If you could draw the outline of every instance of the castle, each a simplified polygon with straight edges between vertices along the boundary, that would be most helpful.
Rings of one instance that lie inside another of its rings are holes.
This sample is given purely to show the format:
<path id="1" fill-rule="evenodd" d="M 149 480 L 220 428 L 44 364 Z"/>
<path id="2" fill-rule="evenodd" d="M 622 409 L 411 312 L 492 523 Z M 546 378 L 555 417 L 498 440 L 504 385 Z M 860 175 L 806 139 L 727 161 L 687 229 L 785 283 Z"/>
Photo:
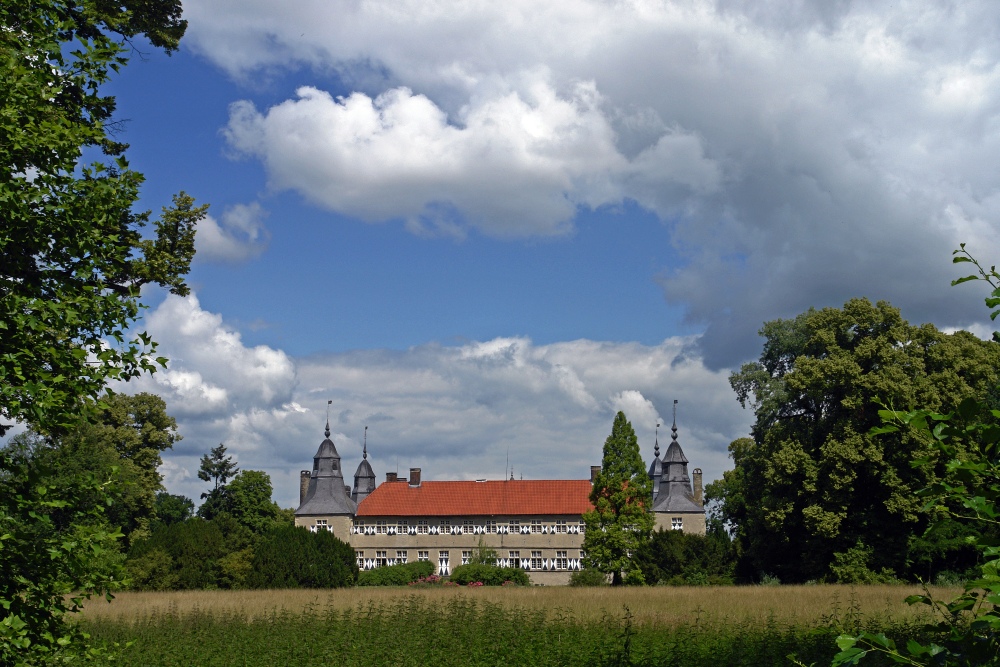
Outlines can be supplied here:
<path id="1" fill-rule="evenodd" d="M 533 584 L 566 585 L 572 572 L 581 568 L 584 525 L 581 515 L 593 508 L 589 500 L 591 485 L 601 466 L 591 466 L 591 479 L 567 480 L 489 480 L 463 481 L 421 481 L 421 468 L 410 468 L 409 479 L 387 472 L 385 482 L 378 485 L 364 444 L 362 460 L 355 473 L 353 488 L 345 485 L 340 456 L 331 438 L 328 420 L 324 438 L 316 453 L 312 470 L 300 471 L 300 505 L 295 512 L 295 524 L 314 531 L 329 530 L 354 548 L 360 569 L 417 561 L 437 562 L 437 572 L 446 577 L 454 566 L 469 563 L 480 544 L 498 552 L 500 566 L 525 568 Z M 657 437 L 648 473 L 653 483 L 652 511 L 655 516 L 655 527 L 705 534 L 706 525 L 702 494 L 702 474 L 700 468 L 693 469 L 693 485 L 688 473 L 688 462 L 678 442 L 675 416 L 670 446 L 661 460 Z"/>

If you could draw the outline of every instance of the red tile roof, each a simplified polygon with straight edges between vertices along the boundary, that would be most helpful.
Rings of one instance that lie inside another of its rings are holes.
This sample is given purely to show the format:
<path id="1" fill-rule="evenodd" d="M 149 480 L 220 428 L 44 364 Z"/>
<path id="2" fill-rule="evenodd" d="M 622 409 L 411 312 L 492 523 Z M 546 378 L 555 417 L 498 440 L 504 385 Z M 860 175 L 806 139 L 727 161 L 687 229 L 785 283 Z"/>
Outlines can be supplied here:
<path id="1" fill-rule="evenodd" d="M 359 504 L 357 517 L 390 516 L 452 516 L 529 515 L 549 514 L 558 515 L 578 515 L 593 509 L 589 499 L 591 485 L 589 480 L 509 480 L 505 481 L 426 481 L 417 487 L 411 487 L 406 481 L 384 482 Z"/>

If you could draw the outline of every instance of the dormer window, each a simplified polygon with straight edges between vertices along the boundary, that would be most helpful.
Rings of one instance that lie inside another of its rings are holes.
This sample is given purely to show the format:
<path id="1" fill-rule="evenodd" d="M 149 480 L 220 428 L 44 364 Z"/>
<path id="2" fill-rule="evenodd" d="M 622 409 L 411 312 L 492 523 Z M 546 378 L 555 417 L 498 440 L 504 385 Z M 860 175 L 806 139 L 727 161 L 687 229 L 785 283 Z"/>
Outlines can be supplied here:
<path id="1" fill-rule="evenodd" d="M 335 460 L 331 462 L 332 466 L 332 470 L 337 470 L 338 468 L 338 462 Z"/>

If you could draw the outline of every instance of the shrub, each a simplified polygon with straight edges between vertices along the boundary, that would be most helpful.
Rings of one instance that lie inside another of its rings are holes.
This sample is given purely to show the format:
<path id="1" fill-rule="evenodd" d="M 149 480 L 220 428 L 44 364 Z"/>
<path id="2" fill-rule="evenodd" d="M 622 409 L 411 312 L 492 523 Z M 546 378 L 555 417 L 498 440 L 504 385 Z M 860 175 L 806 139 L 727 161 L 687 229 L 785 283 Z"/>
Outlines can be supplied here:
<path id="1" fill-rule="evenodd" d="M 265 534 L 254 552 L 251 571 L 247 576 L 246 585 L 251 588 L 330 588 L 350 586 L 357 582 L 358 570 L 353 549 L 328 531 L 311 532 L 304 528 L 285 525 L 278 525 Z"/>
<path id="2" fill-rule="evenodd" d="M 607 579 L 605 574 L 594 568 L 585 568 L 574 572 L 570 577 L 569 586 L 583 587 L 604 586 L 608 585 Z"/>
<path id="3" fill-rule="evenodd" d="M 428 561 L 419 561 L 417 562 L 385 566 L 361 572 L 358 577 L 357 586 L 402 586 L 428 578 L 434 574 L 434 565 Z"/>
<path id="4" fill-rule="evenodd" d="M 508 568 L 492 566 L 484 564 L 469 564 L 456 567 L 452 572 L 450 580 L 459 585 L 467 585 L 473 582 L 479 582 L 487 586 L 500 586 L 509 581 L 519 585 L 530 585 L 530 580 L 527 573 L 519 568 Z"/>

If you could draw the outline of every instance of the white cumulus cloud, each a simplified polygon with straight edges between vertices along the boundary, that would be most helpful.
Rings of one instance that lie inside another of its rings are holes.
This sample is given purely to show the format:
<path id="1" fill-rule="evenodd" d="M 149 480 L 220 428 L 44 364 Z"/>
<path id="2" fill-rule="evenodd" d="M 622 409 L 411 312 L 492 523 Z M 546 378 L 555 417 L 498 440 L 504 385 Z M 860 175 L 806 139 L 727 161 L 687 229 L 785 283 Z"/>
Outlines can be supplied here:
<path id="1" fill-rule="evenodd" d="M 359 462 L 364 426 L 368 426 L 369 457 L 379 476 L 390 470 L 422 467 L 427 479 L 501 478 L 509 460 L 516 475 L 528 478 L 586 478 L 591 464 L 598 464 L 615 412 L 624 410 L 638 433 L 644 459 L 651 459 L 655 423 L 678 398 L 680 440 L 690 460 L 714 480 L 728 464 L 726 448 L 730 441 L 747 433 L 751 416 L 740 408 L 728 385 L 727 372 L 708 370 L 698 358 L 684 352 L 691 339 L 674 338 L 657 345 L 580 340 L 536 346 L 529 338 L 501 338 L 455 346 L 428 344 L 400 351 L 370 350 L 294 358 L 274 348 L 245 346 L 239 334 L 192 297 L 169 297 L 148 316 L 146 327 L 170 361 L 169 369 L 119 387 L 125 391 L 152 391 L 164 397 L 184 439 L 165 455 L 164 477 L 169 490 L 197 499 L 206 488 L 195 476 L 201 456 L 222 441 L 244 469 L 263 469 L 271 475 L 277 500 L 286 507 L 297 504 L 297 471 L 308 468 L 321 439 L 329 400 L 331 429 L 349 477 Z"/>

